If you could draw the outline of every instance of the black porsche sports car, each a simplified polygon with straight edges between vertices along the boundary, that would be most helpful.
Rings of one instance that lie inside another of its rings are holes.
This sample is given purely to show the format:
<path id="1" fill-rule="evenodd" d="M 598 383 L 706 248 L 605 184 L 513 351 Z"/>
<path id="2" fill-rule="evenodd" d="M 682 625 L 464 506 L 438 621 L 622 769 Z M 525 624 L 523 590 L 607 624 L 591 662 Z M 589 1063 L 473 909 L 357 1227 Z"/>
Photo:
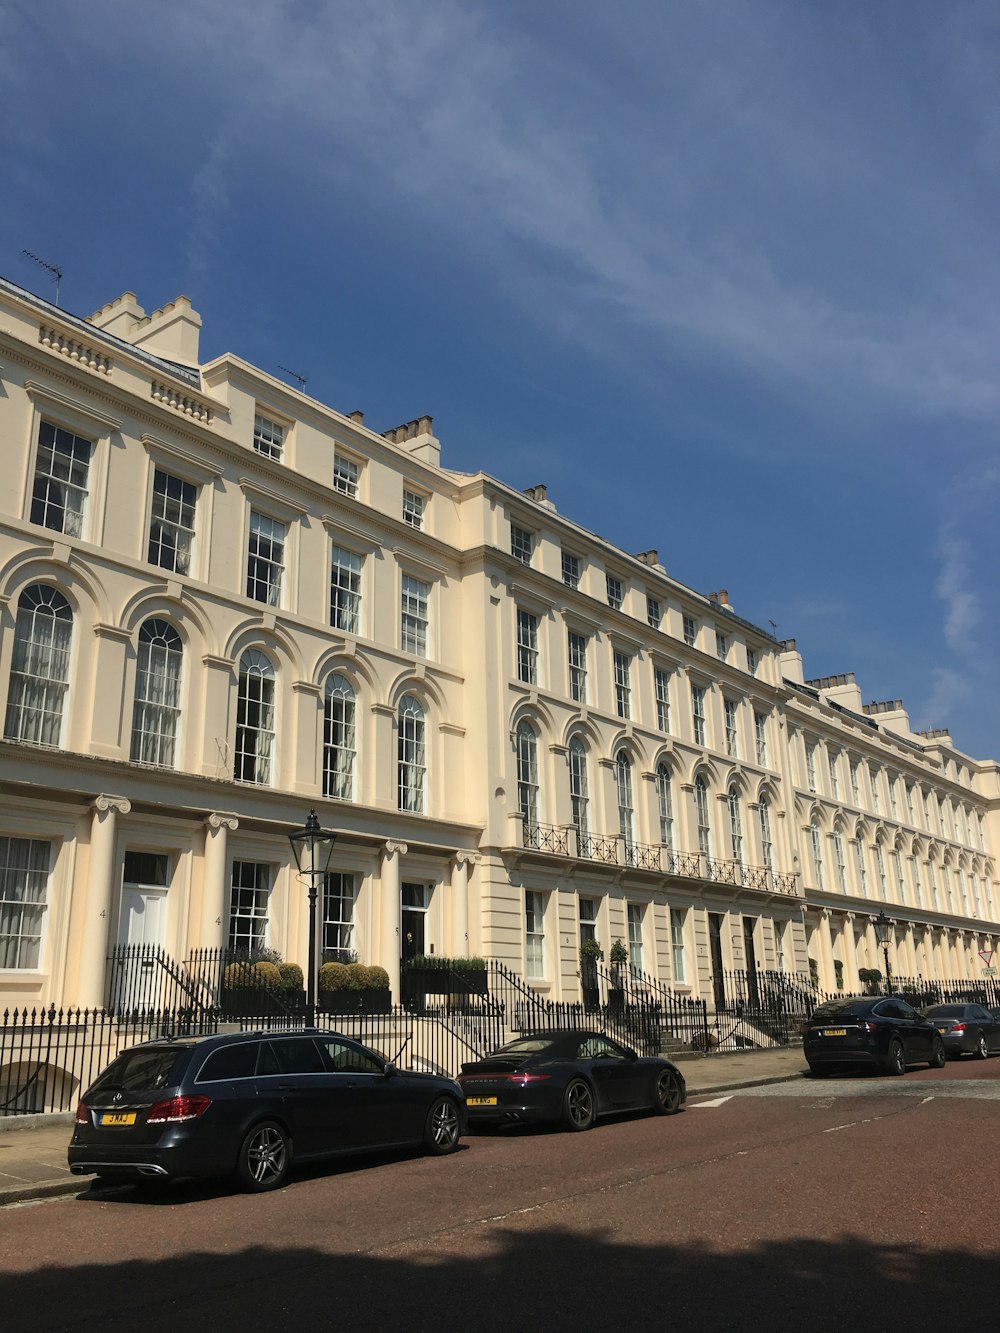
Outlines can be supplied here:
<path id="1" fill-rule="evenodd" d="M 470 1125 L 556 1121 L 574 1132 L 589 1129 L 598 1116 L 646 1108 L 665 1115 L 677 1113 L 687 1097 L 684 1077 L 672 1062 L 660 1057 L 643 1057 L 602 1033 L 589 1031 L 556 1031 L 519 1036 L 483 1060 L 463 1064 L 458 1081 L 466 1097 Z"/>

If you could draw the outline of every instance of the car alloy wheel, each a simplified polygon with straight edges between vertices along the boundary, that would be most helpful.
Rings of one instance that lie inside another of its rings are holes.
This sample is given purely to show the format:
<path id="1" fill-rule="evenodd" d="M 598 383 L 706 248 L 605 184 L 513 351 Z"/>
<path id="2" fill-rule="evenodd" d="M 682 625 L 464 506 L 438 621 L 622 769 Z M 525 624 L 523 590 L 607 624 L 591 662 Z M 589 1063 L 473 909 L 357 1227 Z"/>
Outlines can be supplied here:
<path id="1" fill-rule="evenodd" d="M 894 1038 L 890 1044 L 887 1057 L 887 1073 L 896 1076 L 904 1074 L 906 1066 L 904 1049 L 900 1040 Z"/>
<path id="2" fill-rule="evenodd" d="M 673 1070 L 665 1069 L 660 1072 L 656 1082 L 654 1106 L 659 1113 L 665 1115 L 671 1115 L 679 1112 L 681 1104 L 681 1092 L 679 1080 Z"/>
<path id="3" fill-rule="evenodd" d="M 989 1054 L 988 1044 L 985 1034 L 981 1033 L 978 1042 L 975 1053 L 978 1059 L 986 1059 Z"/>
<path id="4" fill-rule="evenodd" d="M 424 1145 L 427 1152 L 434 1155 L 444 1155 L 454 1152 L 459 1145 L 460 1133 L 460 1120 L 458 1108 L 453 1099 L 447 1096 L 441 1096 L 434 1101 L 429 1110 L 424 1136 Z"/>
<path id="5" fill-rule="evenodd" d="M 943 1041 L 938 1037 L 933 1040 L 931 1055 L 929 1062 L 929 1067 L 938 1069 L 943 1068 L 946 1062 L 946 1054 Z"/>
<path id="6" fill-rule="evenodd" d="M 290 1155 L 289 1140 L 283 1129 L 274 1122 L 266 1121 L 256 1126 L 248 1133 L 241 1147 L 237 1167 L 237 1175 L 242 1185 L 250 1192 L 263 1192 L 276 1189 L 285 1181 L 290 1165 Z"/>
<path id="7" fill-rule="evenodd" d="M 569 1130 L 582 1131 L 590 1128 L 595 1118 L 593 1094 L 589 1085 L 583 1079 L 573 1079 L 567 1086 L 564 1096 L 563 1115 L 563 1123 Z"/>

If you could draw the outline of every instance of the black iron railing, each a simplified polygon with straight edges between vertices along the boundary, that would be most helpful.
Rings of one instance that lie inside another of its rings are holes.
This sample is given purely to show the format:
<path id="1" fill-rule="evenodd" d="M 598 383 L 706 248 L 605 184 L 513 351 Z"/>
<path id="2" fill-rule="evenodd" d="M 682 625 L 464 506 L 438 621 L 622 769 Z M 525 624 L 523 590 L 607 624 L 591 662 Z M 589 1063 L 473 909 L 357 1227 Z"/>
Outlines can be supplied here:
<path id="1" fill-rule="evenodd" d="M 741 861 L 708 856 L 702 853 L 677 852 L 663 844 L 646 844 L 621 835 L 605 836 L 595 835 L 573 826 L 560 826 L 535 822 L 523 822 L 521 846 L 526 849 L 563 857 L 633 868 L 658 874 L 697 879 L 770 894 L 798 896 L 796 875 L 776 872 L 768 867 L 748 865 Z"/>

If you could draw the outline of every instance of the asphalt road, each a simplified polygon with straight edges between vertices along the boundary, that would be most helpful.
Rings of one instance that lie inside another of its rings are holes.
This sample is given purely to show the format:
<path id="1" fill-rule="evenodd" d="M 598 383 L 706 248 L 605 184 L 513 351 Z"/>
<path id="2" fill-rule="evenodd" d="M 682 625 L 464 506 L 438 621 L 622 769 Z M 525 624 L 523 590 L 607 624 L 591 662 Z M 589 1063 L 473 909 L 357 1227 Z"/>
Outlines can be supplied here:
<path id="1" fill-rule="evenodd" d="M 603 1124 L 583 1135 L 531 1132 L 473 1137 L 459 1154 L 444 1160 L 409 1157 L 351 1163 L 302 1175 L 277 1194 L 251 1198 L 193 1186 L 145 1196 L 126 1189 L 11 1208 L 0 1213 L 0 1323 L 4 1333 L 40 1330 L 225 1330 L 335 1330 L 552 1328 L 643 1329 L 973 1330 L 996 1325 L 1000 1238 L 995 1197 L 1000 1119 L 1000 1058 L 889 1078 L 810 1079 L 696 1101 L 677 1118 L 631 1118 Z"/>

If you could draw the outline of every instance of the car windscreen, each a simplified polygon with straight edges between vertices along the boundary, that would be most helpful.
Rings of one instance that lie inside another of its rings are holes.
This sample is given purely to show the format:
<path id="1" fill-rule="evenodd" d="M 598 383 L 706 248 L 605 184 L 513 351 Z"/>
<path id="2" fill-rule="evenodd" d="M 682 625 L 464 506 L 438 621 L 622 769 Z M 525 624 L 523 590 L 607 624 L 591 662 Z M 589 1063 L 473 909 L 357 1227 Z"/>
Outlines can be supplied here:
<path id="1" fill-rule="evenodd" d="M 951 1005 L 941 1005 L 933 1006 L 924 1011 L 929 1017 L 952 1017 L 959 1018 L 965 1015 L 966 1006 L 953 1004 Z"/>
<path id="2" fill-rule="evenodd" d="M 179 1083 L 190 1057 L 190 1049 L 183 1047 L 136 1049 L 124 1053 L 110 1065 L 92 1086 L 91 1092 L 121 1091 L 126 1092 L 154 1091 L 175 1086 Z"/>
<path id="3" fill-rule="evenodd" d="M 813 1022 L 823 1022 L 832 1019 L 841 1019 L 866 1016 L 871 1012 L 873 1005 L 872 1000 L 841 1000 L 824 1003 L 814 1010 L 812 1017 Z"/>
<path id="4" fill-rule="evenodd" d="M 511 1041 L 492 1053 L 496 1055 L 523 1055 L 536 1054 L 551 1049 L 555 1043 L 549 1038 L 522 1038 Z"/>

